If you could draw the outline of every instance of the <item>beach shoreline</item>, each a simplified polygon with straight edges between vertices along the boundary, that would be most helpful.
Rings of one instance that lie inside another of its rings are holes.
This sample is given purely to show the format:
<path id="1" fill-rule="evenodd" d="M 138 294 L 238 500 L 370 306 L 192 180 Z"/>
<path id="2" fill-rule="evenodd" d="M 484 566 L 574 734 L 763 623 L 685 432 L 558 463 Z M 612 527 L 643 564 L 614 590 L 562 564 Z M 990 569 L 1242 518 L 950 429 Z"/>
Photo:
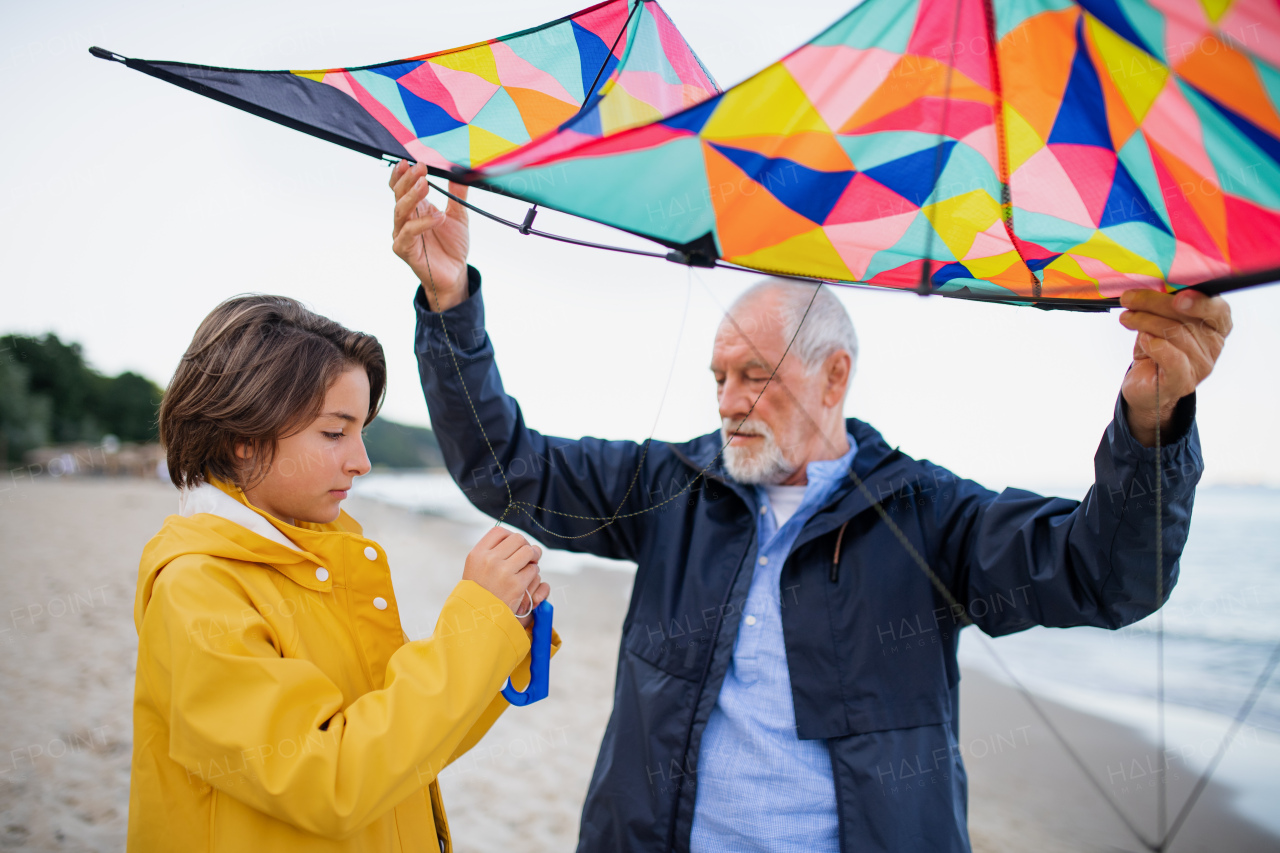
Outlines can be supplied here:
<path id="1" fill-rule="evenodd" d="M 151 480 L 42 478 L 0 491 L 0 534 L 6 564 L 0 576 L 0 661 L 8 726 L 0 746 L 0 850 L 119 850 L 123 845 L 126 821 L 136 637 L 131 616 L 137 563 L 143 546 L 177 504 L 173 487 Z M 630 590 L 630 574 L 586 566 L 573 573 L 547 572 L 565 645 L 553 669 L 551 698 L 536 705 L 508 712 L 476 749 L 441 774 L 441 784 L 458 851 L 564 851 L 575 847 L 579 812 L 610 709 L 620 629 Z M 1018 691 L 970 668 L 962 678 L 961 747 L 970 781 L 970 823 L 975 852 L 1142 850 Z M 347 509 L 387 549 L 403 625 L 410 638 L 427 636 L 474 540 L 473 526 L 355 496 Z M 1153 836 L 1155 823 L 1154 746 L 1138 729 L 1039 696 L 1037 701 L 1104 789 L 1142 833 Z M 1276 851 L 1280 840 L 1242 816 L 1233 805 L 1239 791 L 1212 781 L 1170 850 Z M 1168 774 L 1170 813 L 1175 814 L 1195 781 L 1195 768 L 1172 761 Z M 924 773 L 910 784 L 933 784 Z"/>

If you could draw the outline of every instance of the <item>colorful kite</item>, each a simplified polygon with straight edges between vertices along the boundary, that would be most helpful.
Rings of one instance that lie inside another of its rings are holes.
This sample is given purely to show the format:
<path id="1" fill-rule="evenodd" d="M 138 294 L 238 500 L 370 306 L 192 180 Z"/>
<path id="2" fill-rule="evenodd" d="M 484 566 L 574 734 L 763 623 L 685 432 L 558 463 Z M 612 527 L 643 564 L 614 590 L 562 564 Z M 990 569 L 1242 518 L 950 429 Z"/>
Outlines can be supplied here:
<path id="1" fill-rule="evenodd" d="M 383 66 L 322 72 L 244 72 L 128 60 L 132 67 L 375 156 L 408 157 L 450 177 L 642 235 L 675 250 L 668 258 L 706 265 L 725 263 L 766 272 L 1045 307 L 1109 307 L 1126 288 L 1196 288 L 1213 293 L 1280 279 L 1280 5 L 1269 0 L 868 0 L 806 45 L 722 94 L 656 3 L 613 0 L 556 23 L 493 42 Z"/>
<path id="2" fill-rule="evenodd" d="M 667 118 L 506 173 L 499 162 L 477 171 L 478 178 L 509 193 L 653 238 L 665 244 L 762 271 L 1008 301 L 1105 301 L 1130 288 L 1201 285 L 1214 292 L 1280 277 L 1280 6 L 1273 1 L 1202 3 L 1197 0 L 911 0 L 868 0 L 812 41 L 722 95 Z"/>
<path id="3" fill-rule="evenodd" d="M 544 157 L 669 115 L 720 91 L 658 3 L 608 0 L 566 18 L 490 41 L 370 66 L 309 71 L 254 71 L 125 58 L 100 48 L 90 48 L 96 57 L 118 60 L 137 70 L 290 127 L 373 156 L 422 162 L 439 172 L 478 167 L 499 159 L 516 164 L 527 156 Z"/>

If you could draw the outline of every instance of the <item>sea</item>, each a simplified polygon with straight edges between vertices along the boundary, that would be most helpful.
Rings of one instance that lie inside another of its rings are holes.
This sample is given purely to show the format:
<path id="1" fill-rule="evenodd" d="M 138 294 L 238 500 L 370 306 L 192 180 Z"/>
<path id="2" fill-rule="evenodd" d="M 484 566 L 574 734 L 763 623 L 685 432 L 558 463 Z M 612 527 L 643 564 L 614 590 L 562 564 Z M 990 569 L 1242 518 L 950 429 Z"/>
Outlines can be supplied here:
<path id="1" fill-rule="evenodd" d="M 960 647 L 960 662 L 1007 683 L 1014 679 L 1036 694 L 1134 728 L 1155 741 L 1158 721 L 1157 690 L 1159 619 L 1163 619 L 1164 720 L 1168 749 L 1196 773 L 1209 766 L 1247 698 L 1260 689 L 1256 702 L 1215 771 L 1214 779 L 1236 789 L 1236 807 L 1246 816 L 1280 836 L 1280 671 L 1259 688 L 1259 678 L 1280 643 L 1280 488 L 1211 486 L 1197 489 L 1189 538 L 1181 560 L 1180 577 L 1160 617 L 1153 616 L 1115 632 L 1090 628 L 1055 629 L 1037 628 L 993 640 L 965 630 Z M 356 482 L 355 494 L 473 526 L 477 539 L 493 522 L 473 507 L 447 474 L 431 472 L 372 473 Z M 635 564 L 546 549 L 544 570 L 574 573 L 589 567 L 633 573 Z M 1083 497 L 1084 486 L 1041 491 L 1077 499 Z"/>

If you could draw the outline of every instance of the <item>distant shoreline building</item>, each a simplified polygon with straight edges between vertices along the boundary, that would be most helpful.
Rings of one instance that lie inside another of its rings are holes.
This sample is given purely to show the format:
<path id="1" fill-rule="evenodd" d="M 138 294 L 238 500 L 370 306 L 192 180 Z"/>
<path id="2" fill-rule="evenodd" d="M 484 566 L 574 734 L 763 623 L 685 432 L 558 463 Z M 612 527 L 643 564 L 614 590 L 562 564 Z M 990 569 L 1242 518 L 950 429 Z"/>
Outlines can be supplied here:
<path id="1" fill-rule="evenodd" d="M 53 477 L 72 476 L 97 476 L 132 477 L 149 479 L 168 478 L 164 449 L 157 443 L 122 443 L 109 434 L 99 443 L 80 442 L 36 448 L 23 454 L 28 476 L 48 475 Z"/>

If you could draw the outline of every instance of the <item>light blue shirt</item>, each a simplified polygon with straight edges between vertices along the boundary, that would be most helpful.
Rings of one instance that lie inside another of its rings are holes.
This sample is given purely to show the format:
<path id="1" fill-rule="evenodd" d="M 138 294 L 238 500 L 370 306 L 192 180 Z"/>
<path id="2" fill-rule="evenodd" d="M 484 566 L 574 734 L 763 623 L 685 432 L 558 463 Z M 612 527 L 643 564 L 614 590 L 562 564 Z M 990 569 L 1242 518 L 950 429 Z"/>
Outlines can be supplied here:
<path id="1" fill-rule="evenodd" d="M 840 459 L 808 463 L 806 469 L 808 484 L 799 507 L 780 529 L 764 488 L 756 486 L 759 547 L 753 577 L 743 609 L 732 660 L 703 736 L 697 760 L 697 791 L 691 841 L 692 853 L 709 853 L 759 851 L 763 853 L 835 853 L 839 850 L 837 808 L 831 764 L 826 740 L 798 740 L 780 611 L 787 591 L 780 589 L 781 569 L 806 521 L 828 504 L 846 478 L 858 445 L 849 435 L 850 450 Z"/>

